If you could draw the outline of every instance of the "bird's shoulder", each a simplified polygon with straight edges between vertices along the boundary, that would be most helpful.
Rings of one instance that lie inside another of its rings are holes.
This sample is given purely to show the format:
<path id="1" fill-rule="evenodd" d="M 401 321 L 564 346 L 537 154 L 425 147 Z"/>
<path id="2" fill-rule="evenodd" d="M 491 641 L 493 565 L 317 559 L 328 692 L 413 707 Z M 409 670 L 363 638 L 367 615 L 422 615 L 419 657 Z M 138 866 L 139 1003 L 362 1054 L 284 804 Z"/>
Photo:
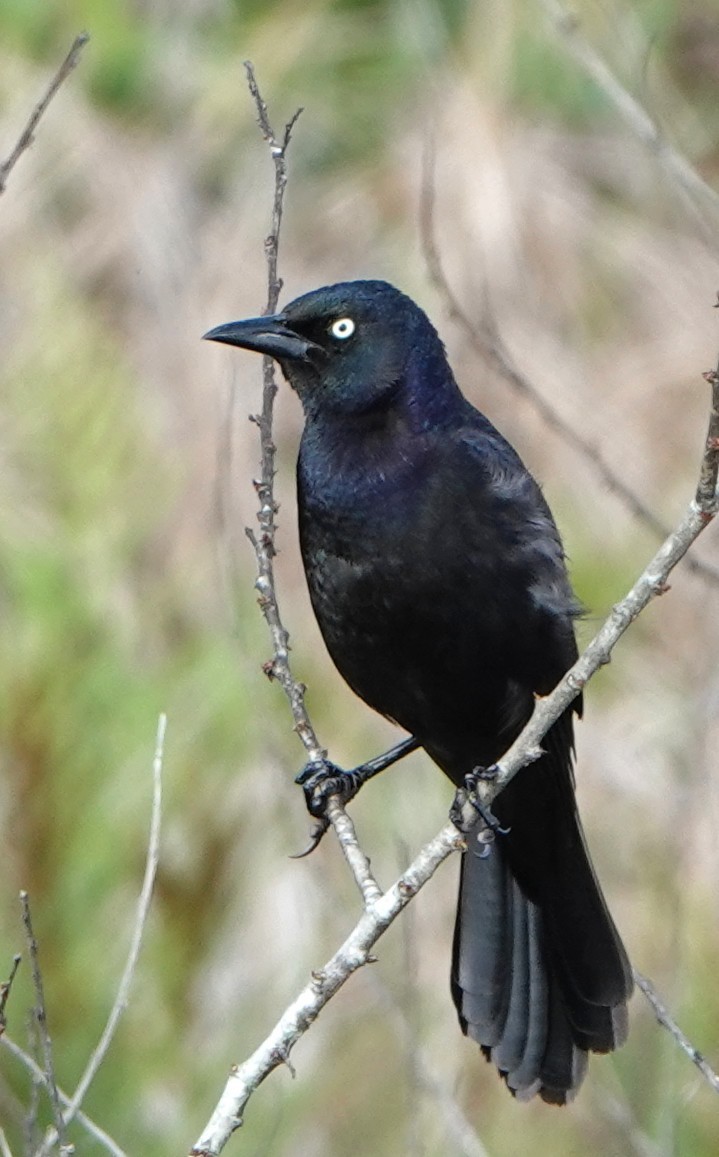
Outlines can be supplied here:
<path id="1" fill-rule="evenodd" d="M 438 489 L 444 488 L 448 500 L 455 502 L 468 521 L 489 519 L 498 534 L 518 546 L 541 545 L 545 552 L 563 563 L 564 555 L 558 528 L 540 486 L 515 449 L 484 415 L 468 406 L 466 419 L 438 433 L 431 450 L 433 469 L 429 475 L 437 480 Z"/>
<path id="2" fill-rule="evenodd" d="M 569 651 L 574 649 L 573 621 L 583 610 L 570 584 L 564 547 L 557 525 L 541 488 L 514 448 L 483 414 L 468 406 L 467 418 L 447 431 L 437 450 L 439 468 L 434 472 L 438 482 L 438 500 L 434 502 L 435 526 L 453 523 L 452 542 L 461 545 L 460 554 L 471 570 L 493 576 L 498 587 L 513 591 L 519 603 L 528 600 L 537 619 L 551 622 L 567 638 Z M 444 519 L 436 518 L 439 509 Z"/>

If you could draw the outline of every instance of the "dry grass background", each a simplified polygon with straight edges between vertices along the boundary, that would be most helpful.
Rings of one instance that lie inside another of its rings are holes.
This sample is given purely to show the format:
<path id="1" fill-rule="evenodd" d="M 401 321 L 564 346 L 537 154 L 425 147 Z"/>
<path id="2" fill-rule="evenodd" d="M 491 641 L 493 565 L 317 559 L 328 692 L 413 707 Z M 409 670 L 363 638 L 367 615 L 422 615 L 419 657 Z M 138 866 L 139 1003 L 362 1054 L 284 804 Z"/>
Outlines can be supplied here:
<path id="1" fill-rule="evenodd" d="M 157 896 L 129 1012 L 85 1107 L 131 1153 L 185 1151 L 207 1116 L 230 1062 L 249 1053 L 313 968 L 339 943 L 359 909 L 338 852 L 329 839 L 309 861 L 288 861 L 308 827 L 292 776 L 302 758 L 283 702 L 259 671 L 270 648 L 254 604 L 252 565 L 242 528 L 253 521 L 256 431 L 246 418 L 259 405 L 260 369 L 253 359 L 201 344 L 208 326 L 262 309 L 271 170 L 244 86 L 241 59 L 252 57 L 276 122 L 305 105 L 293 142 L 281 264 L 286 298 L 335 279 L 384 276 L 420 300 L 442 332 L 463 388 L 512 441 L 542 481 L 563 530 L 589 634 L 650 554 L 654 541 L 575 454 L 471 350 L 429 282 L 417 231 L 422 151 L 430 125 L 437 141 L 436 226 L 446 272 L 469 314 L 480 318 L 486 298 L 515 363 L 667 522 L 691 496 L 704 432 L 708 391 L 699 374 L 717 361 L 717 219 L 702 231 L 650 156 L 566 56 L 534 0 L 486 5 L 314 3 L 97 5 L 75 2 L 62 17 L 12 5 L 0 19 L 0 152 L 7 153 L 52 68 L 83 21 L 94 37 L 0 199 L 2 398 L 0 434 L 0 830 L 4 847 L 0 923 L 5 960 L 22 945 L 16 890 L 29 889 L 41 944 L 60 1081 L 72 1087 L 111 1001 L 129 933 L 149 817 L 149 773 L 157 711 L 168 710 L 165 829 Z M 515 1105 L 455 1026 L 447 979 L 457 865 L 449 864 L 381 945 L 378 973 L 356 976 L 294 1053 L 298 1079 L 277 1073 L 252 1103 L 234 1149 L 271 1154 L 457 1153 L 433 1094 L 423 1089 L 377 984 L 388 990 L 491 1154 L 714 1155 L 719 1141 L 719 1104 L 635 997 L 630 1042 L 617 1058 L 595 1060 L 579 1100 L 565 1112 Z M 580 801 L 596 864 L 637 968 L 653 977 L 695 1044 L 719 1065 L 717 789 L 719 590 L 682 568 L 592 685 L 578 740 Z M 712 3 L 586 3 L 579 5 L 589 35 L 711 182 L 719 174 L 719 26 Z M 334 759 L 348 763 L 381 749 L 394 735 L 343 688 L 323 652 L 303 587 L 294 525 L 293 462 L 301 415 L 286 390 L 278 398 L 281 598 L 313 718 Z M 432 767 L 415 755 L 352 805 L 360 833 L 384 882 L 443 821 L 451 793 Z M 0 1120 L 19 1154 L 28 1079 L 2 1057 Z M 31 997 L 26 975 L 12 995 L 9 1032 L 22 1040 Z M 697 553 L 719 566 L 719 538 L 710 530 Z"/>

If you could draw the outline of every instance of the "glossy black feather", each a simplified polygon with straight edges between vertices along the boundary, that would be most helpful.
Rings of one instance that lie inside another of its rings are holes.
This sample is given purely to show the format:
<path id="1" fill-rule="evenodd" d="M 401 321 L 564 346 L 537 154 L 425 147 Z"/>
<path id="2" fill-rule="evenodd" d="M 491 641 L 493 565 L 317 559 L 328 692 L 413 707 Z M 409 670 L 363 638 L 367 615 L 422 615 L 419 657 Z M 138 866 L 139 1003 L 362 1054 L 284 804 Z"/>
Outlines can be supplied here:
<path id="1" fill-rule="evenodd" d="M 457 786 L 476 765 L 489 766 L 504 753 L 531 713 L 535 695 L 549 692 L 577 656 L 573 623 L 578 609 L 568 580 L 560 537 L 540 489 L 506 439 L 460 394 L 434 327 L 412 301 L 384 282 L 353 282 L 318 290 L 288 305 L 278 319 L 274 349 L 271 318 L 221 328 L 209 336 L 273 353 L 301 398 L 306 418 L 297 466 L 301 547 L 312 603 L 329 652 L 342 675 L 362 699 L 412 733 Z M 495 802 L 495 812 L 510 834 L 495 841 L 488 857 L 471 840 L 462 867 L 452 966 L 452 991 L 462 1028 L 482 1046 L 517 1095 L 561 1103 L 573 1097 L 585 1071 L 588 1051 L 609 1051 L 624 1041 L 632 972 L 589 861 L 574 799 L 572 712 L 567 712 L 547 735 L 542 759 L 520 772 Z"/>

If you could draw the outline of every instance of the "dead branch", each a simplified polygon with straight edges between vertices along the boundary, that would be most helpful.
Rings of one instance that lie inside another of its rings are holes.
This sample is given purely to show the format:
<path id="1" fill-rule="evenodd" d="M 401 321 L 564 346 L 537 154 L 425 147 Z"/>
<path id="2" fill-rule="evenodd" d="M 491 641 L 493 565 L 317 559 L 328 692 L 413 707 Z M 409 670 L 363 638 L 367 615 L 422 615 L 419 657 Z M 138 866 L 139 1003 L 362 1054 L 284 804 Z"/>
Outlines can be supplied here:
<path id="1" fill-rule="evenodd" d="M 309 719 L 305 703 L 305 686 L 293 677 L 289 661 L 289 636 L 281 617 L 275 588 L 274 565 L 277 504 L 274 499 L 275 451 L 272 430 L 274 402 L 277 391 L 274 362 L 266 355 L 263 359 L 263 396 L 261 413 L 254 418 L 260 432 L 261 474 L 253 483 L 260 502 L 258 516 L 260 535 L 246 527 L 246 533 L 255 553 L 257 568 L 255 587 L 259 593 L 259 604 L 269 628 L 273 645 L 273 657 L 262 669 L 271 678 L 279 682 L 289 701 L 295 729 L 312 763 L 321 763 L 327 756 Z M 265 241 L 268 282 L 266 313 L 275 312 L 282 282 L 278 277 L 278 261 L 285 189 L 287 181 L 286 155 L 293 129 L 302 110 L 297 110 L 287 123 L 281 138 L 276 135 L 270 123 L 267 107 L 260 93 L 252 64 L 248 61 L 245 65 L 250 93 L 254 103 L 261 132 L 268 145 L 274 166 L 274 191 L 271 230 Z M 328 800 L 327 816 L 334 828 L 343 851 L 366 902 L 373 902 L 382 892 L 371 872 L 369 861 L 360 848 L 352 822 L 337 797 Z"/>
<path id="2" fill-rule="evenodd" d="M 69 52 L 51 80 L 40 100 L 33 110 L 16 144 L 8 157 L 0 166 L 0 195 L 4 192 L 11 172 L 24 152 L 30 148 L 34 139 L 34 134 L 43 115 L 64 81 L 77 65 L 82 50 L 90 38 L 88 33 L 82 32 L 75 39 Z"/>

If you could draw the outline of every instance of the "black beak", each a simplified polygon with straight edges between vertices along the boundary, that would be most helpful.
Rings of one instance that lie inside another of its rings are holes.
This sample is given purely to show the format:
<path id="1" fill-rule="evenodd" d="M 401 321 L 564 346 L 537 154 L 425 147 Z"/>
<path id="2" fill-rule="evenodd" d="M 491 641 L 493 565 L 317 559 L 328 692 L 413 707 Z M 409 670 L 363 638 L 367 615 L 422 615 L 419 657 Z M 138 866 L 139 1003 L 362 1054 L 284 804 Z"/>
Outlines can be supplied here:
<path id="1" fill-rule="evenodd" d="M 313 361 L 312 354 L 324 353 L 322 347 L 295 332 L 288 326 L 286 317 L 282 313 L 263 317 L 243 320 L 228 323 L 215 327 L 203 335 L 204 339 L 220 342 L 268 355 L 280 361 Z"/>

